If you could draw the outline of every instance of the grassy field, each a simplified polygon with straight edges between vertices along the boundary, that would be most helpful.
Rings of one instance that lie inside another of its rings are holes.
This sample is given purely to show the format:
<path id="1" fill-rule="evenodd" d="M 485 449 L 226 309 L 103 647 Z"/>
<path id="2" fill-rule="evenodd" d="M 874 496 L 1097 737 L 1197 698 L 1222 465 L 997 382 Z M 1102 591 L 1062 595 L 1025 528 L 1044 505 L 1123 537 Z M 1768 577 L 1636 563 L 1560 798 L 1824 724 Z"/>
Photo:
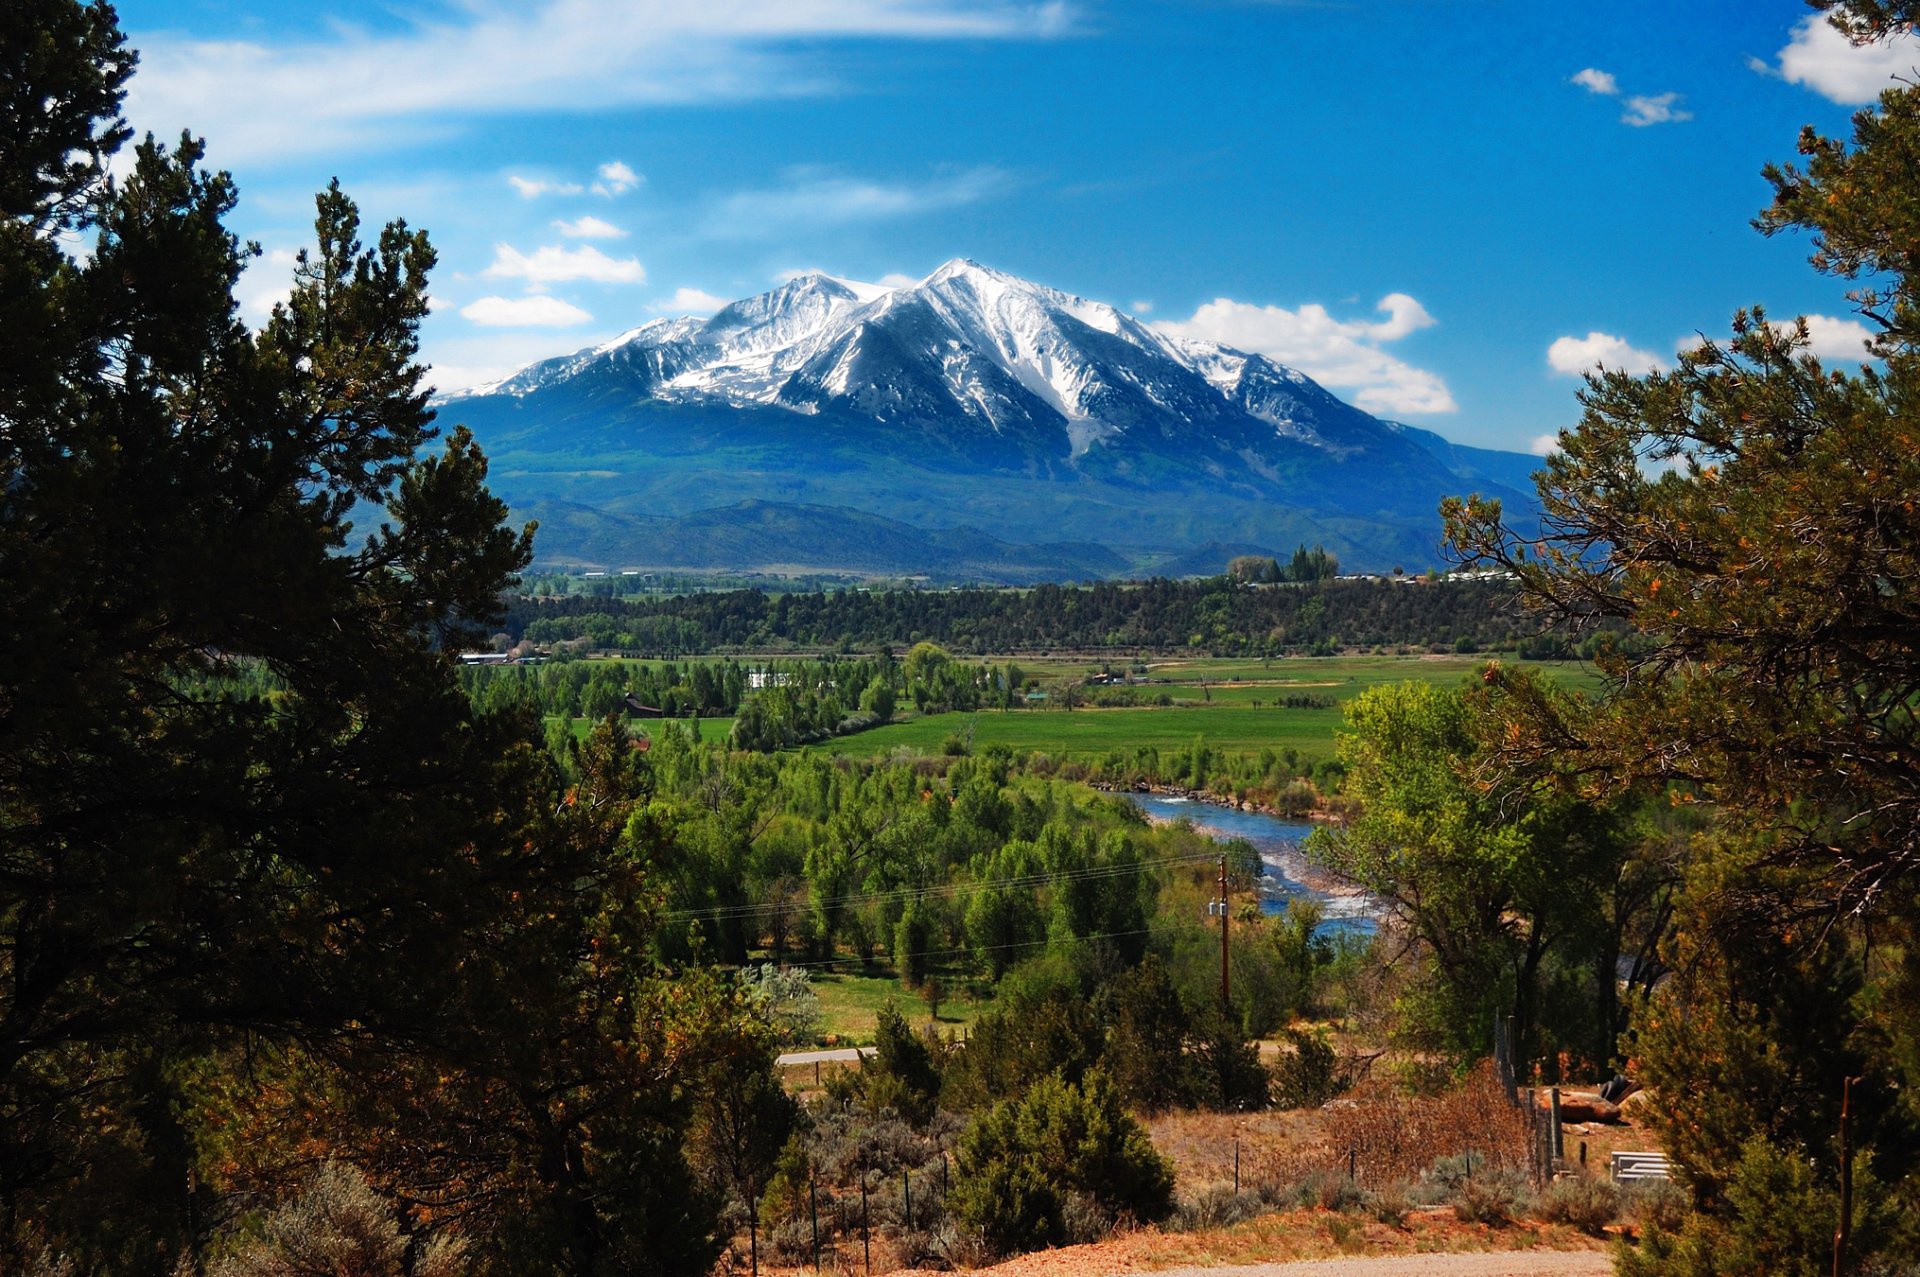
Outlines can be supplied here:
<path id="1" fill-rule="evenodd" d="M 952 735 L 970 736 L 974 748 L 1000 744 L 1062 757 L 1096 758 L 1116 749 L 1180 749 L 1203 737 L 1211 747 L 1236 754 L 1289 748 L 1318 757 L 1332 756 L 1334 731 L 1342 725 L 1341 705 L 1369 687 L 1409 679 L 1452 686 L 1471 676 L 1483 662 L 1473 657 L 1363 657 L 1226 660 L 1198 659 L 1148 663 L 1147 682 L 1132 687 L 1144 699 L 1167 693 L 1176 703 L 1170 707 L 1041 709 L 936 715 L 911 719 L 814 747 L 834 754 L 868 756 L 902 748 L 933 753 Z M 1591 666 L 1571 662 L 1528 663 L 1567 686 L 1591 692 L 1600 686 Z M 1044 678 L 1065 678 L 1088 672 L 1086 663 L 1021 663 L 1021 669 Z M 1329 697 L 1335 704 L 1322 708 L 1288 708 L 1274 703 L 1290 694 Z"/>
<path id="2" fill-rule="evenodd" d="M 969 736 L 974 749 L 1003 743 L 1019 751 L 1038 750 L 1057 757 L 1098 757 L 1110 751 L 1151 746 L 1164 750 L 1186 748 L 1201 736 L 1216 749 L 1254 753 L 1264 747 L 1292 747 L 1304 753 L 1328 754 L 1340 710 L 1294 710 L 1224 705 L 1212 707 L 1139 708 L 935 715 L 890 725 L 811 747 L 835 754 L 870 756 L 903 747 L 925 753 L 937 752 L 949 735 Z"/>
<path id="3" fill-rule="evenodd" d="M 873 1040 L 879 1013 L 890 1001 L 913 1026 L 922 1027 L 929 1023 L 927 1002 L 903 988 L 899 979 L 891 975 L 865 975 L 846 973 L 815 973 L 810 982 L 819 1000 L 823 1030 L 842 1044 L 870 1044 Z M 992 1004 L 990 999 L 975 1001 L 970 997 L 963 978 L 950 977 L 942 981 L 947 991 L 940 1003 L 938 1026 L 944 1033 L 970 1023 Z"/>

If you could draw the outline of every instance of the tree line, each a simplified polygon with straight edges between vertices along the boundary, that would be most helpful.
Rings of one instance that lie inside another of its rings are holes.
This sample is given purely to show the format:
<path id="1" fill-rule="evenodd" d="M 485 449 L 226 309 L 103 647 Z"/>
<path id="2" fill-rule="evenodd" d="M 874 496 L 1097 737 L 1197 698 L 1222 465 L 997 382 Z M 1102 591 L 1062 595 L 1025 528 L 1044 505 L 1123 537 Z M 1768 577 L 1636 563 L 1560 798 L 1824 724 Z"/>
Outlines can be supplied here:
<path id="1" fill-rule="evenodd" d="M 1052 650 L 1187 650 L 1220 656 L 1326 654 L 1348 648 L 1472 651 L 1528 647 L 1529 656 L 1573 655 L 1580 643 L 1528 616 L 1511 581 L 1446 579 L 1441 581 L 1321 580 L 1308 584 L 1256 585 L 1224 577 L 1195 581 L 1045 585 L 1023 590 L 852 590 L 791 594 L 746 590 L 634 599 L 518 595 L 507 600 L 503 632 L 512 642 L 571 643 L 594 649 L 664 656 L 727 651 L 860 650 L 930 641 L 959 653 L 998 653 Z M 1588 634 L 1586 652 L 1602 641 Z"/>

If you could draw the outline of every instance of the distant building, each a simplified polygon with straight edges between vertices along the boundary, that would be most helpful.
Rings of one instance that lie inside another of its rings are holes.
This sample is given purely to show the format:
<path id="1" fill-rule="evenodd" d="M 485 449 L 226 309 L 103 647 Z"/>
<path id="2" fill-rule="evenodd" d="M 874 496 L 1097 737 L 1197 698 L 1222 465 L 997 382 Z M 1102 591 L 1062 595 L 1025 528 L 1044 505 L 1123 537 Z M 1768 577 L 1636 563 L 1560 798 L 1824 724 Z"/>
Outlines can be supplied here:
<path id="1" fill-rule="evenodd" d="M 667 717 L 664 710 L 643 704 L 634 693 L 627 693 L 623 699 L 624 708 L 628 717 L 638 719 L 655 719 Z"/>

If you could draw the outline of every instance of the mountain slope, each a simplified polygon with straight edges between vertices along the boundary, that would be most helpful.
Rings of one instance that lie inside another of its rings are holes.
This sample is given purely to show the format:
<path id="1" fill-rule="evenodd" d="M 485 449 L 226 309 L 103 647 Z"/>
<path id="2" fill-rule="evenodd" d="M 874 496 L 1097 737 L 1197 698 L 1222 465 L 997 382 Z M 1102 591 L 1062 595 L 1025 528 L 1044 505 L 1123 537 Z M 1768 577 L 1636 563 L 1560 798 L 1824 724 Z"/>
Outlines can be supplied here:
<path id="1" fill-rule="evenodd" d="M 1478 489 L 1522 511 L 1532 508 L 1524 477 L 1535 459 L 1454 446 L 1436 434 L 1374 418 L 1265 357 L 1163 334 L 1112 308 L 957 259 L 913 286 L 893 289 L 811 274 L 724 308 L 710 319 L 656 320 L 603 345 L 532 365 L 507 379 L 445 398 L 442 415 L 471 425 L 493 458 L 495 482 L 518 510 L 547 500 L 629 521 L 679 517 L 754 502 L 841 509 L 929 529 L 986 526 L 1007 543 L 1099 543 L 1136 565 L 1217 542 L 1263 546 L 1284 554 L 1301 541 L 1320 542 L 1353 566 L 1433 562 L 1440 497 Z M 604 526 L 591 538 L 599 561 L 634 561 L 641 548 L 660 545 L 634 523 Z M 580 519 L 548 525 L 539 546 L 548 557 L 581 558 Z M 788 520 L 786 534 L 804 549 L 807 520 Z M 627 554 L 613 526 L 633 528 Z"/>

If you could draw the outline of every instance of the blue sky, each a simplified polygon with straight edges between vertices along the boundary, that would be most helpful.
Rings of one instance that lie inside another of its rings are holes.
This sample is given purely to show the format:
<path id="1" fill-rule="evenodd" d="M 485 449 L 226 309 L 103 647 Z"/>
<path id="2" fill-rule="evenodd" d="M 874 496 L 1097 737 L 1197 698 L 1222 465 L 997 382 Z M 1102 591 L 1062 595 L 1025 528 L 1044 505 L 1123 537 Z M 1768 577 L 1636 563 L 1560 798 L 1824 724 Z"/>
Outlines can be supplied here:
<path id="1" fill-rule="evenodd" d="M 1472 444 L 1524 450 L 1577 417 L 1578 369 L 1594 364 L 1650 367 L 1695 333 L 1722 334 L 1735 307 L 1763 303 L 1777 318 L 1809 313 L 1822 351 L 1851 359 L 1861 334 L 1840 285 L 1807 269 L 1803 240 L 1761 238 L 1747 223 L 1767 197 L 1761 165 L 1790 158 L 1801 125 L 1845 133 L 1851 111 L 1920 61 L 1920 45 L 1851 51 L 1794 0 L 1626 1 L 1576 6 L 1518 0 L 522 0 L 334 1 L 322 19 L 290 0 L 120 0 L 121 22 L 144 57 L 128 106 L 133 123 L 168 136 L 190 126 L 242 187 L 235 229 L 268 250 L 242 287 L 250 316 L 269 306 L 311 224 L 311 194 L 336 174 L 373 224 L 398 215 L 429 230 L 441 254 L 423 345 L 442 389 L 455 389 L 670 313 L 703 312 L 806 268 L 869 280 L 914 279 L 961 255 L 1303 368 L 1348 400 Z"/>

